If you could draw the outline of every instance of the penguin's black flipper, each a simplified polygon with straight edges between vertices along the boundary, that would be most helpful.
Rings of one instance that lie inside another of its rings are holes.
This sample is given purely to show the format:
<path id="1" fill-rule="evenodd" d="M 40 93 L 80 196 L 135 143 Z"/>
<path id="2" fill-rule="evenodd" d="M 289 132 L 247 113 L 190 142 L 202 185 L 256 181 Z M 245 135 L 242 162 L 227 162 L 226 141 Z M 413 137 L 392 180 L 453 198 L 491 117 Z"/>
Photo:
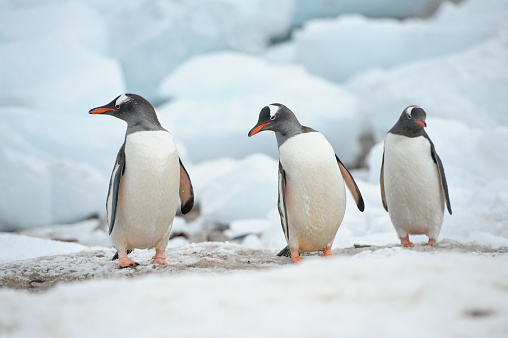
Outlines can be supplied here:
<path id="1" fill-rule="evenodd" d="M 194 194 L 192 184 L 189 176 L 187 172 L 180 159 L 179 158 L 180 168 L 180 177 L 179 194 L 181 201 L 181 210 L 182 214 L 186 214 L 193 208 L 194 200 Z"/>
<path id="2" fill-rule="evenodd" d="M 281 250 L 277 255 L 277 256 L 282 257 L 280 256 L 291 257 L 291 254 L 289 246 L 287 246 Z"/>
<path id="3" fill-rule="evenodd" d="M 364 201 L 360 191 L 354 179 L 347 168 L 344 165 L 340 160 L 337 155 L 335 155 L 341 173 L 346 185 L 348 188 L 351 194 L 354 199 L 359 210 L 363 212 L 365 207 L 364 205 Z"/>
<path id="4" fill-rule="evenodd" d="M 380 186 L 382 202 L 383 206 L 388 213 L 388 207 L 387 205 L 385 192 L 384 187 L 384 152 L 383 150 L 383 155 L 381 168 L 380 179 Z"/>
<path id="5" fill-rule="evenodd" d="M 112 261 L 117 260 L 119 257 L 118 252 L 116 252 L 112 259 Z M 129 254 L 135 250 L 133 249 L 129 250 L 127 250 L 127 254 Z"/>
<path id="6" fill-rule="evenodd" d="M 443 165 L 441 160 L 436 151 L 433 143 L 431 141 L 431 151 L 432 157 L 438 168 L 439 175 L 441 180 L 441 184 L 444 192 L 446 204 L 450 215 L 452 215 L 451 205 L 449 197 L 448 187 Z"/>
<path id="7" fill-rule="evenodd" d="M 120 149 L 118 153 L 114 168 L 113 169 L 110 181 L 106 206 L 107 212 L 107 218 L 109 226 L 109 232 L 110 236 L 114 227 L 116 218 L 116 214 L 118 199 L 119 190 L 121 182 L 121 178 L 123 175 L 125 168 L 125 142 Z"/>
<path id="8" fill-rule="evenodd" d="M 279 160 L 278 186 L 278 210 L 280 215 L 282 228 L 286 238 L 286 240 L 289 244 L 289 229 L 287 216 L 286 199 L 286 175 L 284 170 Z"/>

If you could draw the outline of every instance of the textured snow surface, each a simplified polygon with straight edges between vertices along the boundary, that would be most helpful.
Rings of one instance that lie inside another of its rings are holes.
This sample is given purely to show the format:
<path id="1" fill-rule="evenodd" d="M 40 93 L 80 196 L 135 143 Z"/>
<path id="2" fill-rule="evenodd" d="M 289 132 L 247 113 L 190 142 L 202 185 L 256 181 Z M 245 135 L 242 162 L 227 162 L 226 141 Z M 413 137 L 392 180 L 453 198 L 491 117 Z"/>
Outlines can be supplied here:
<path id="1" fill-rule="evenodd" d="M 118 335 L 128 337 L 145 335 L 198 336 L 218 337 L 255 336 L 279 337 L 289 335 L 298 337 L 346 335 L 352 337 L 375 335 L 379 337 L 403 337 L 409 332 L 415 337 L 476 337 L 480 336 L 505 337 L 508 331 L 508 275 L 506 254 L 491 257 L 487 255 L 416 252 L 399 248 L 386 248 L 371 252 L 367 250 L 355 255 L 332 259 L 311 257 L 302 265 L 271 268 L 267 271 L 243 271 L 221 274 L 213 273 L 199 274 L 188 272 L 170 277 L 172 265 L 154 268 L 142 266 L 135 269 L 116 270 L 109 263 L 107 269 L 102 268 L 103 279 L 114 272 L 125 276 L 108 280 L 96 280 L 58 286 L 46 293 L 34 295 L 14 290 L 0 290 L 0 300 L 3 308 L 0 318 L 0 332 L 3 337 L 52 337 L 56 336 L 75 337 L 106 336 Z M 250 256 L 267 255 L 262 251 L 247 251 L 238 245 L 223 245 L 219 248 L 201 244 L 172 250 L 179 251 L 181 265 L 189 264 L 190 260 L 204 250 L 210 254 L 207 262 L 212 266 L 223 266 L 243 255 L 245 260 Z M 97 278 L 101 273 L 87 268 L 93 266 L 102 269 L 98 263 L 108 260 L 97 256 L 86 259 L 74 256 L 74 270 L 89 272 L 81 278 Z M 51 261 L 35 261 L 20 267 L 20 271 L 39 263 L 51 267 Z M 73 262 L 63 255 L 58 261 L 63 268 Z M 207 258 L 202 258 L 196 264 L 204 263 Z M 142 272 L 149 270 L 151 275 L 147 276 Z M 279 262 L 285 258 L 272 258 Z M 132 279 L 137 274 L 144 276 Z"/>

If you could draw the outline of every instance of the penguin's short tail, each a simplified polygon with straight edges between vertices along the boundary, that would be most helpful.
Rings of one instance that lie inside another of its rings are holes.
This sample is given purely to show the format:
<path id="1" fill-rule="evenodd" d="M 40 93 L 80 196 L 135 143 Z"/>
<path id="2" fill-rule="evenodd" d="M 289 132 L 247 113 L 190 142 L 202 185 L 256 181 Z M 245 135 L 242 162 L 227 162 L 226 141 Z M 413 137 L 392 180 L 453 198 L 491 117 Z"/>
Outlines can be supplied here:
<path id="1" fill-rule="evenodd" d="M 116 252 L 112 259 L 112 261 L 117 260 L 119 257 L 118 252 Z M 133 250 L 133 249 L 131 250 L 127 250 L 127 254 L 130 254 Z"/>
<path id="2" fill-rule="evenodd" d="M 290 257 L 291 255 L 291 254 L 289 246 L 287 246 L 281 250 L 281 251 L 276 255 L 280 257 L 281 256 Z"/>

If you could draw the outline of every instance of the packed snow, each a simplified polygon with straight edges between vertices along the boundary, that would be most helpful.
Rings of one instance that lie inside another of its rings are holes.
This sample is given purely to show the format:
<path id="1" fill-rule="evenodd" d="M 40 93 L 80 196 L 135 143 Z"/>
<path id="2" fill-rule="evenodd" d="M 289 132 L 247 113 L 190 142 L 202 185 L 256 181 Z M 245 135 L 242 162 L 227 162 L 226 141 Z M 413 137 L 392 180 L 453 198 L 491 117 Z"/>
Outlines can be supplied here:
<path id="1" fill-rule="evenodd" d="M 152 268 L 146 262 L 134 269 L 113 269 L 104 254 L 112 254 L 111 250 L 71 256 L 63 255 L 18 264 L 19 272 L 10 272 L 19 280 L 36 288 L 55 278 L 71 278 L 77 282 L 58 286 L 45 293 L 35 295 L 13 290 L 0 290 L 0 301 L 5 310 L 0 317 L 0 332 L 3 337 L 82 337 L 119 335 L 129 337 L 145 335 L 198 336 L 216 337 L 251 336 L 284 336 L 309 337 L 317 335 L 403 337 L 409 332 L 416 337 L 476 337 L 481 336 L 504 337 L 508 331 L 507 255 L 442 253 L 420 252 L 399 248 L 388 248 L 362 251 L 352 256 L 342 252 L 342 258 L 326 259 L 310 256 L 302 266 L 288 266 L 282 258 L 273 256 L 273 252 L 249 250 L 233 244 L 198 244 L 169 248 L 170 266 Z M 4 282 L 11 266 L 4 264 L 0 278 Z M 149 253 L 135 258 L 149 260 Z M 176 272 L 183 266 L 187 272 Z M 258 271 L 253 271 L 250 266 L 257 266 Z"/>
<path id="2" fill-rule="evenodd" d="M 505 337 L 508 333 L 508 192 L 508 95 L 508 4 L 505 0 L 423 1 L 314 1 L 300 0 L 239 2 L 230 0 L 196 1 L 109 1 L 82 0 L 69 2 L 0 0 L 0 232 L 0 294 L 0 337 L 66 337 L 162 335 L 187 336 L 362 336 Z M 163 126 L 174 135 L 180 156 L 192 180 L 196 201 L 192 214 L 176 217 L 167 251 L 169 266 L 150 266 L 151 250 L 135 250 L 131 255 L 141 265 L 132 269 L 117 269 L 104 218 L 108 184 L 115 157 L 124 139 L 125 123 L 110 116 L 89 116 L 89 109 L 106 104 L 125 91 L 143 95 L 153 103 Z M 265 132 L 248 139 L 247 132 L 257 123 L 259 111 L 270 103 L 282 103 L 291 108 L 302 124 L 322 132 L 355 178 L 365 202 L 365 212 L 359 212 L 348 193 L 346 214 L 332 247 L 337 259 L 323 259 L 316 253 L 304 254 L 305 264 L 293 267 L 289 258 L 274 255 L 286 245 L 277 208 L 277 144 L 273 133 Z M 424 247 L 426 236 L 413 236 L 414 249 L 401 248 L 390 218 L 381 204 L 379 178 L 384 137 L 406 106 L 415 103 L 427 111 L 428 132 L 445 166 L 453 214 L 446 214 L 437 247 Z"/>

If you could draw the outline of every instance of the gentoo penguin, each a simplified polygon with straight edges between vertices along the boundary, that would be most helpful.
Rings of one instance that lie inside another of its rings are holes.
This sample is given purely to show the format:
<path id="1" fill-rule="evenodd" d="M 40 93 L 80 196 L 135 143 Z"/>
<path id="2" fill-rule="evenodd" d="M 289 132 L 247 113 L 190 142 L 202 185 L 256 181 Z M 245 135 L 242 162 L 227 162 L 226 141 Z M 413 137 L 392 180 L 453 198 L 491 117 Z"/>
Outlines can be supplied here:
<path id="1" fill-rule="evenodd" d="M 383 206 L 389 215 L 403 246 L 410 247 L 414 246 L 409 239 L 409 235 L 426 234 L 429 238 L 427 245 L 435 245 L 442 226 L 445 201 L 449 213 L 452 214 L 446 178 L 442 162 L 435 149 L 434 145 L 425 131 L 426 123 L 426 112 L 415 104 L 404 109 L 398 121 L 388 133 L 385 140 L 380 179 L 381 194 Z"/>
<path id="2" fill-rule="evenodd" d="M 330 144 L 322 134 L 311 128 L 301 125 L 292 111 L 282 104 L 275 103 L 264 107 L 260 112 L 258 122 L 248 133 L 249 137 L 265 130 L 271 130 L 275 132 L 279 153 L 279 187 L 278 207 L 282 226 L 288 246 L 280 252 L 278 256 L 290 254 L 293 261 L 299 263 L 302 259 L 298 253 L 323 250 L 322 256 L 332 256 L 331 247 L 345 212 L 346 200 L 344 181 L 348 187 L 360 211 L 364 211 L 364 201 L 355 181 L 348 170 L 338 158 Z"/>
<path id="3" fill-rule="evenodd" d="M 173 136 L 160 125 L 154 109 L 148 101 L 136 94 L 122 94 L 106 105 L 92 109 L 88 113 L 111 115 L 128 123 L 124 142 L 119 151 L 111 176 L 106 206 L 109 232 L 119 257 L 118 267 L 122 268 L 139 265 L 128 257 L 128 252 L 134 248 L 147 249 L 156 248 L 156 253 L 151 263 L 160 265 L 167 264 L 165 251 L 178 205 L 178 196 L 181 200 L 181 210 L 183 214 L 187 213 L 193 208 L 194 196 L 191 181 L 178 155 Z"/>

